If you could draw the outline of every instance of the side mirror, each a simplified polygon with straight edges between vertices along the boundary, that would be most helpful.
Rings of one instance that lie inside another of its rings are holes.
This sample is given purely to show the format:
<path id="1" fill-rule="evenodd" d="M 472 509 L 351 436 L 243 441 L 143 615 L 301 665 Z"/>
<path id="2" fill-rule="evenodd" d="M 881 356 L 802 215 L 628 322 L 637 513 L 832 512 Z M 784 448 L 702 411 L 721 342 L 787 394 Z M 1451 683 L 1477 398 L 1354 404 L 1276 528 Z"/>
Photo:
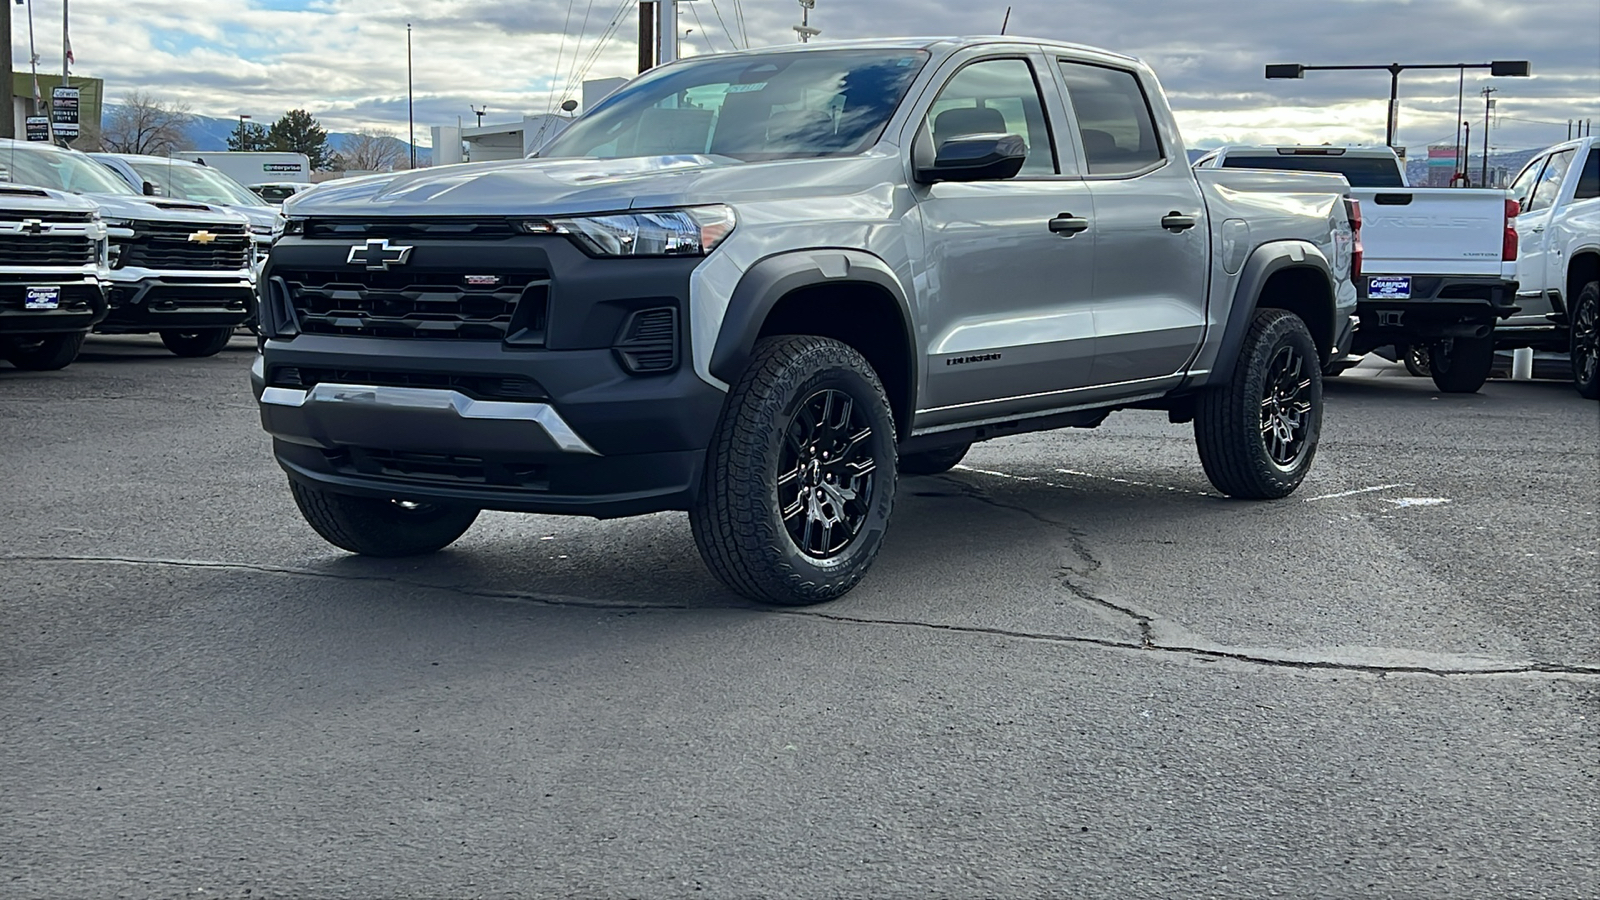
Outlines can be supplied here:
<path id="1" fill-rule="evenodd" d="M 933 165 L 916 170 L 916 179 L 919 183 L 930 184 L 942 181 L 977 181 L 1010 179 L 1020 172 L 1026 160 L 1028 149 L 1023 137 L 1013 134 L 973 134 L 958 136 L 947 140 L 938 147 Z"/>
<path id="2" fill-rule="evenodd" d="M 145 196 L 160 196 L 160 189 L 152 182 L 147 180 L 142 182 L 142 194 Z"/>

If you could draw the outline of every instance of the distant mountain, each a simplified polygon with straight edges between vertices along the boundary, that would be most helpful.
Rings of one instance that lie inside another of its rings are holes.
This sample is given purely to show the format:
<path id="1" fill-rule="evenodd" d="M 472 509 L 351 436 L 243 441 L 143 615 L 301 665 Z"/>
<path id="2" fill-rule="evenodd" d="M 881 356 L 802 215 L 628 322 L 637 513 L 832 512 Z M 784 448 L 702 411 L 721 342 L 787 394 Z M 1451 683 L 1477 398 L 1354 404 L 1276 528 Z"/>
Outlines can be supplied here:
<path id="1" fill-rule="evenodd" d="M 193 145 L 192 149 L 200 151 L 226 151 L 229 139 L 237 133 L 240 120 L 196 115 L 192 117 L 187 136 Z M 343 149 L 344 143 L 354 137 L 352 133 L 329 132 L 329 146 L 337 153 Z M 417 147 L 418 165 L 431 162 L 431 148 Z M 405 157 L 409 158 L 410 146 L 402 139 L 396 139 Z M 104 111 L 104 118 L 109 121 L 116 108 L 116 104 L 108 104 Z M 270 126 L 271 122 L 255 122 L 265 127 Z"/>

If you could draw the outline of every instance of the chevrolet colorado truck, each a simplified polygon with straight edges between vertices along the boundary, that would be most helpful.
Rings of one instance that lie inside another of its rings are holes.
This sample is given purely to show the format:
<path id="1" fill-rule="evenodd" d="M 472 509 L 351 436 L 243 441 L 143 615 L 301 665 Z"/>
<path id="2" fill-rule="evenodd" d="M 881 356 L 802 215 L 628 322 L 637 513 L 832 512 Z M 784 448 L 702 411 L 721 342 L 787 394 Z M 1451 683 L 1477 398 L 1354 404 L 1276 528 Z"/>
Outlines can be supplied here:
<path id="1" fill-rule="evenodd" d="M 251 374 L 264 425 L 304 519 L 334 546 L 384 557 L 433 552 L 460 537 L 483 509 L 611 517 L 685 509 L 704 562 L 730 589 L 761 601 L 800 605 L 837 598 L 861 580 L 883 543 L 899 478 L 951 469 L 973 442 L 1043 429 L 1098 426 L 1114 409 L 1157 409 L 1193 427 L 1205 473 L 1225 495 L 1281 499 L 1300 485 L 1317 451 L 1323 407 L 1321 366 L 1347 349 L 1357 297 L 1350 275 L 1360 247 L 1340 176 L 1189 170 L 1181 137 L 1153 73 L 1136 59 L 1087 47 L 1014 38 L 869 41 L 743 52 L 672 62 L 623 87 L 527 160 L 463 165 L 330 183 L 285 203 L 287 226 L 264 269 L 261 352 Z"/>
<path id="2" fill-rule="evenodd" d="M 255 276 L 247 219 L 236 213 L 206 204 L 139 195 L 119 177 L 83 153 L 43 144 L 0 139 L 0 180 L 83 195 L 98 206 L 108 233 L 109 313 L 93 330 L 106 334 L 158 333 L 168 350 L 181 357 L 213 356 L 227 345 L 235 327 L 245 323 L 254 314 Z"/>
<path id="3" fill-rule="evenodd" d="M 1575 385 L 1582 397 L 1600 399 L 1600 348 L 1595 327 L 1600 316 L 1600 139 L 1588 137 L 1555 145 L 1535 156 L 1513 182 L 1512 197 L 1523 207 L 1515 225 L 1519 243 L 1518 272 L 1520 313 L 1502 324 L 1499 334 L 1517 338 L 1514 345 L 1569 352 Z"/>
<path id="4" fill-rule="evenodd" d="M 1363 256 L 1358 328 L 1351 354 L 1357 356 L 1394 346 L 1394 357 L 1426 369 L 1442 392 L 1472 393 L 1480 389 L 1492 370 L 1496 346 L 1510 346 L 1497 327 L 1517 313 L 1517 245 L 1513 228 L 1519 210 L 1507 191 L 1461 188 L 1414 188 L 1407 186 L 1402 163 L 1390 147 L 1298 146 L 1294 147 L 1224 147 L 1196 161 L 1196 167 L 1283 170 L 1342 174 L 1352 186 L 1351 196 L 1360 201 Z M 1337 361 L 1328 375 L 1354 361 Z"/>
<path id="5" fill-rule="evenodd" d="M 95 204 L 77 196 L 0 182 L 0 356 L 21 369 L 56 370 L 72 363 L 91 327 L 106 315 L 107 301 L 101 275 L 106 259 L 106 231 Z"/>

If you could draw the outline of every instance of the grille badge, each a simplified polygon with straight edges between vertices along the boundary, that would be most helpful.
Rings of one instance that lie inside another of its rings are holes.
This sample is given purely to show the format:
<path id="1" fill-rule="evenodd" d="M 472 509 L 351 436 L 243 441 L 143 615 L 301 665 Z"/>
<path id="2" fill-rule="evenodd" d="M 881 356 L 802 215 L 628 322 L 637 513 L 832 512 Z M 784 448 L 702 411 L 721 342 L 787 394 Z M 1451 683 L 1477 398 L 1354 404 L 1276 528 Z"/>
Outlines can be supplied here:
<path id="1" fill-rule="evenodd" d="M 466 275 L 464 278 L 466 284 L 470 286 L 487 286 L 491 287 L 500 285 L 502 280 L 500 276 L 494 275 Z"/>
<path id="2" fill-rule="evenodd" d="M 391 246 L 387 239 L 369 239 L 363 244 L 352 245 L 347 258 L 347 264 L 354 265 L 362 264 L 370 271 L 387 271 L 394 265 L 402 265 L 406 264 L 413 249 L 411 246 Z"/>
<path id="3" fill-rule="evenodd" d="M 212 243 L 217 239 L 217 235 L 203 229 L 193 233 L 188 236 L 188 241 L 198 243 L 204 245 Z"/>

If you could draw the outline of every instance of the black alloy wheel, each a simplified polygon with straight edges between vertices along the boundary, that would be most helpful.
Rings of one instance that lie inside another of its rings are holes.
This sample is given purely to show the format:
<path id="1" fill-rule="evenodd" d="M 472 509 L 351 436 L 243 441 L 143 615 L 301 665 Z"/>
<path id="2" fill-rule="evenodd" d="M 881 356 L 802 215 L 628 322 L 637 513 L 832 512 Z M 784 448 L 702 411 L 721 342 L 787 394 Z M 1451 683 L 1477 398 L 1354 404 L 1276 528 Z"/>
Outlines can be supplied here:
<path id="1" fill-rule="evenodd" d="M 1414 377 L 1428 377 L 1431 373 L 1431 351 L 1429 345 L 1425 343 L 1407 345 L 1399 355 L 1408 373 Z"/>
<path id="2" fill-rule="evenodd" d="M 865 414 L 846 393 L 832 389 L 818 391 L 802 402 L 787 426 L 780 456 L 778 491 L 780 513 L 790 537 L 802 552 L 813 559 L 826 560 L 839 555 L 855 540 L 869 516 L 875 481 L 876 464 L 872 450 L 873 427 Z"/>
<path id="3" fill-rule="evenodd" d="M 1597 331 L 1597 325 L 1600 321 L 1600 282 L 1589 282 L 1579 294 L 1572 308 L 1569 351 L 1575 387 L 1582 396 L 1591 399 L 1600 399 L 1600 335 Z"/>
<path id="4" fill-rule="evenodd" d="M 1313 407 L 1311 398 L 1312 378 L 1308 373 L 1310 365 L 1301 349 L 1291 344 L 1279 347 L 1268 366 L 1261 401 L 1261 439 L 1264 450 L 1274 466 L 1285 472 L 1294 471 L 1309 449 Z"/>

